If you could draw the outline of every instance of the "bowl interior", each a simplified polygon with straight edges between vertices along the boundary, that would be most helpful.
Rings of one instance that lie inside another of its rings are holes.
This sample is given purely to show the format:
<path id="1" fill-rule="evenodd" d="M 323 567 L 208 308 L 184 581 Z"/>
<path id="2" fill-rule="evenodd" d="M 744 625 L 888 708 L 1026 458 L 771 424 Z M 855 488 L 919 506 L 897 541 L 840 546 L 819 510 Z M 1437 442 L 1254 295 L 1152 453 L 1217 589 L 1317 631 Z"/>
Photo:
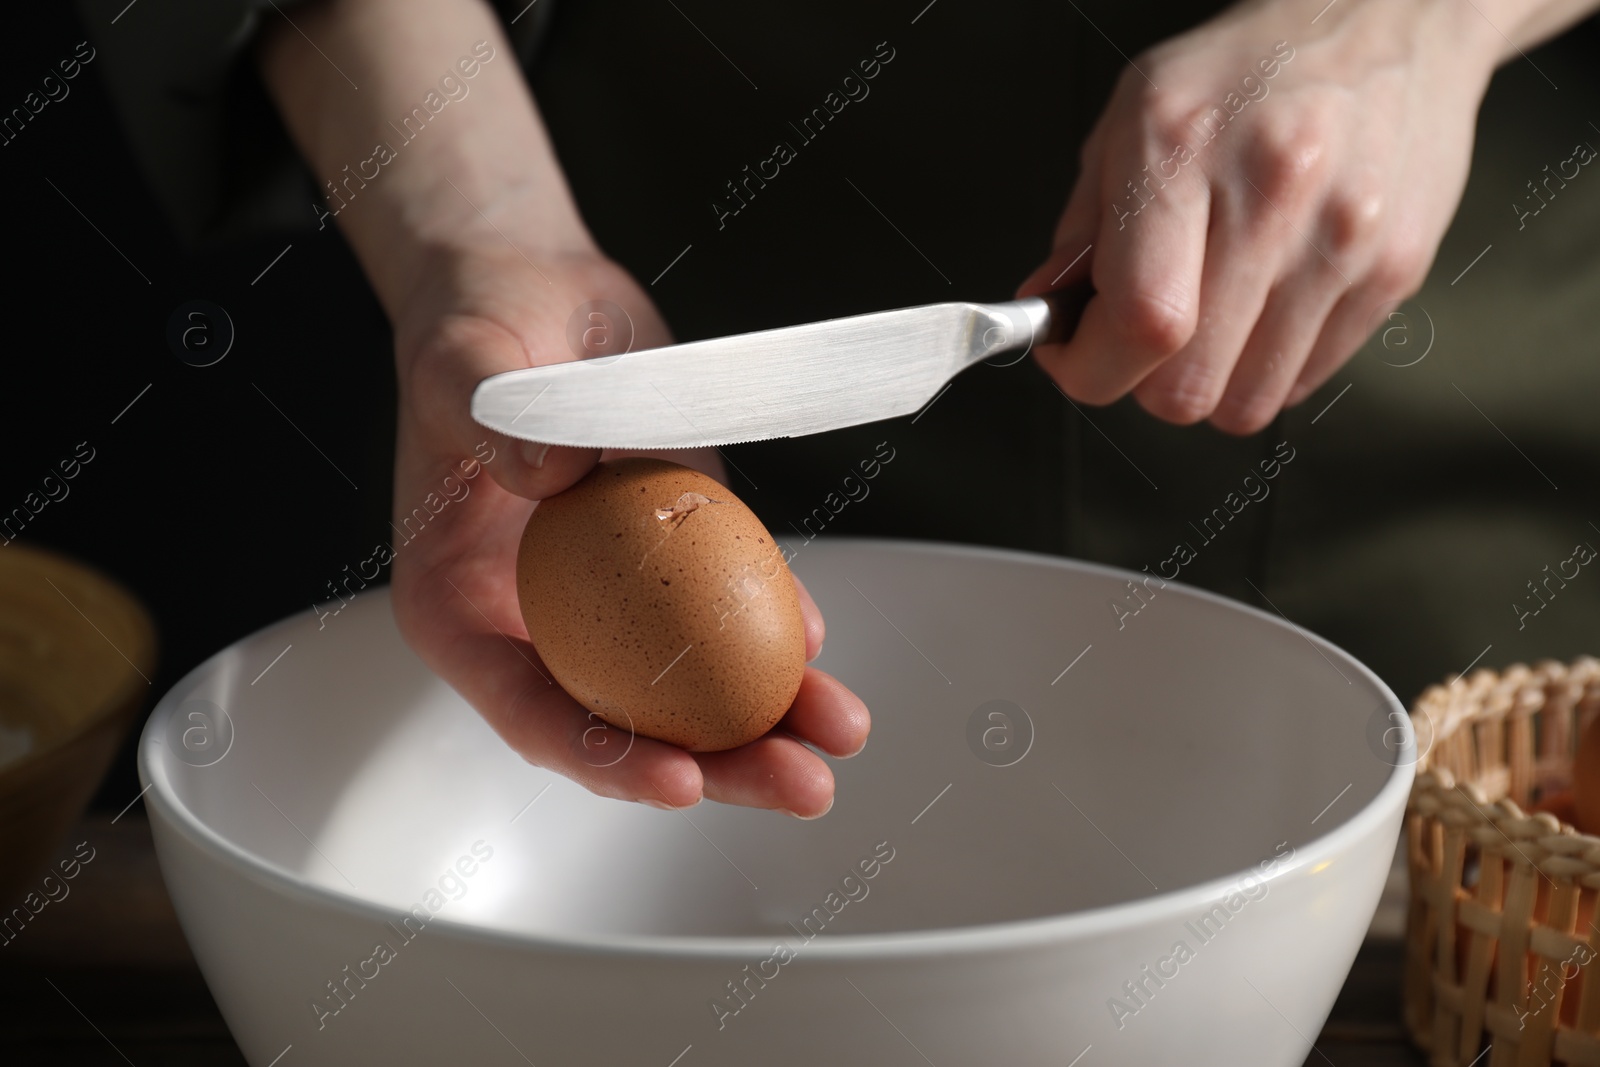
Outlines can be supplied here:
<path id="1" fill-rule="evenodd" d="M 422 905 L 483 929 L 557 938 L 745 937 L 825 926 L 829 934 L 874 934 L 1001 923 L 1117 905 L 1232 875 L 1290 847 L 1299 849 L 1354 817 L 1399 772 L 1373 745 L 1373 725 L 1399 706 L 1383 684 L 1346 654 L 1274 617 L 1176 585 L 1141 587 L 1144 609 L 1120 620 L 1108 601 L 1135 603 L 1126 572 L 1023 554 L 910 543 L 819 540 L 802 547 L 793 564 L 828 617 L 828 644 L 818 664 L 860 692 L 875 716 L 871 742 L 860 756 L 834 764 L 839 796 L 831 814 L 813 822 L 708 803 L 680 814 L 606 800 L 522 761 L 407 651 L 393 627 L 385 591 L 370 590 L 320 628 L 311 611 L 229 647 L 169 693 L 146 729 L 140 765 L 180 824 L 264 875 L 398 911 Z M 183 730 L 227 720 L 204 758 L 183 751 Z M 626 736 L 614 733 L 593 761 L 626 758 Z"/>

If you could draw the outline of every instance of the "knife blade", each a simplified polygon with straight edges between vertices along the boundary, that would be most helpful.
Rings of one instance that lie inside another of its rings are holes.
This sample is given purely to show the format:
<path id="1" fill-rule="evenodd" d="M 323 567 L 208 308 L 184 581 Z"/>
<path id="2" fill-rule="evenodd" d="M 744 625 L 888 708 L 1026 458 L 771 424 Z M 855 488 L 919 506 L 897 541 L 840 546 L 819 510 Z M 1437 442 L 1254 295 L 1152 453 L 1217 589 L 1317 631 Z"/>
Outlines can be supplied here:
<path id="1" fill-rule="evenodd" d="M 494 375 L 478 383 L 471 400 L 471 415 L 482 425 L 515 438 L 576 447 L 690 448 L 810 434 L 915 413 L 935 397 L 952 377 L 976 363 L 1070 335 L 1092 291 L 1084 284 L 1039 297 L 998 304 L 952 302 L 855 316 L 681 344 L 601 359 L 552 364 Z"/>

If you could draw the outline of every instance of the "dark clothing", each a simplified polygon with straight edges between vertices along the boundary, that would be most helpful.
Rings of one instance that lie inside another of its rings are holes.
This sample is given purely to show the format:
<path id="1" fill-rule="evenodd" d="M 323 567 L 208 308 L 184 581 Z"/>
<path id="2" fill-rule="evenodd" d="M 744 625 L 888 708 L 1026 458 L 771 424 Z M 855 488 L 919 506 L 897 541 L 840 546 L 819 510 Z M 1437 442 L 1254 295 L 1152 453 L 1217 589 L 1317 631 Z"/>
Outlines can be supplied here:
<path id="1" fill-rule="evenodd" d="M 969 370 L 923 415 L 809 438 L 729 448 L 731 482 L 782 539 L 853 533 L 996 544 L 1147 569 L 1276 610 L 1353 651 L 1408 699 L 1425 684 L 1465 667 L 1600 652 L 1600 574 L 1550 579 L 1582 541 L 1600 546 L 1600 367 L 1593 340 L 1600 332 L 1600 176 L 1570 178 L 1529 218 L 1526 184 L 1600 136 L 1591 124 L 1600 76 L 1572 34 L 1499 73 L 1482 112 L 1471 180 L 1426 287 L 1392 319 L 1374 308 L 1376 336 L 1321 392 L 1252 439 L 1159 423 L 1128 401 L 1101 410 L 1070 404 L 1030 362 Z M 1125 58 L 1208 14 L 1183 5 L 960 4 L 863 5 L 837 2 L 757 10 L 725 0 L 541 0 L 515 26 L 525 58 L 547 33 L 530 78 L 586 219 L 604 248 L 636 274 L 683 340 L 942 299 L 1003 299 L 1040 259 L 1076 172 L 1076 153 Z M 161 56 L 106 53 L 105 67 L 153 180 L 191 235 L 223 235 L 267 221 L 314 224 L 309 176 L 291 158 L 240 55 L 261 9 L 246 2 L 167 5 L 150 40 Z M 848 500 L 840 485 L 885 440 L 895 452 L 863 496 Z M 205 139 L 220 127 L 258 151 L 246 167 Z M 1132 603 L 1082 606 L 1133 627 Z M 186 70 L 182 86 L 152 80 L 162 69 Z"/>

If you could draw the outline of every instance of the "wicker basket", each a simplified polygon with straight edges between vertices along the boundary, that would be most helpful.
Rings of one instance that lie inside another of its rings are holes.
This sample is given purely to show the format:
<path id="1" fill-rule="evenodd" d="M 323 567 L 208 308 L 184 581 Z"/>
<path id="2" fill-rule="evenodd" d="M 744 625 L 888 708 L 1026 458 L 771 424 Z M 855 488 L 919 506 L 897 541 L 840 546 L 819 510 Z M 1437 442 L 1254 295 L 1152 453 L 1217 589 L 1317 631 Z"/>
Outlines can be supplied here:
<path id="1" fill-rule="evenodd" d="M 1600 1066 L 1600 942 L 1592 917 L 1600 890 L 1600 837 L 1588 836 L 1549 813 L 1525 814 L 1526 809 L 1571 787 L 1572 761 L 1582 729 L 1600 710 L 1600 659 L 1582 658 L 1570 665 L 1548 662 L 1496 672 L 1484 669 L 1426 690 L 1411 709 L 1420 757 L 1405 820 L 1410 890 L 1403 1006 L 1407 1028 L 1434 1067 L 1523 1067 L 1554 1064 Z"/>

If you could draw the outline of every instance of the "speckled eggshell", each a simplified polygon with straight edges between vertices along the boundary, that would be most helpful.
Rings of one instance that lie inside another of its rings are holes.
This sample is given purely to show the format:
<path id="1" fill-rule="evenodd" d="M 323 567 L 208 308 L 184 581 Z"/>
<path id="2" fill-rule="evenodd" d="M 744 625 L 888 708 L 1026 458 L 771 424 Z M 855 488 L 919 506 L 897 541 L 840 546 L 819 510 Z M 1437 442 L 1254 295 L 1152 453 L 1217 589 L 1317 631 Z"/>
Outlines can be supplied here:
<path id="1" fill-rule="evenodd" d="M 805 667 L 805 639 L 798 595 L 778 544 L 751 510 L 720 483 L 692 469 L 657 459 L 627 458 L 603 462 L 570 489 L 538 503 L 525 527 L 516 564 L 520 601 L 531 640 L 556 681 L 581 704 L 612 725 L 696 751 L 717 751 L 739 746 L 762 736 L 787 712 L 798 690 Z"/>

